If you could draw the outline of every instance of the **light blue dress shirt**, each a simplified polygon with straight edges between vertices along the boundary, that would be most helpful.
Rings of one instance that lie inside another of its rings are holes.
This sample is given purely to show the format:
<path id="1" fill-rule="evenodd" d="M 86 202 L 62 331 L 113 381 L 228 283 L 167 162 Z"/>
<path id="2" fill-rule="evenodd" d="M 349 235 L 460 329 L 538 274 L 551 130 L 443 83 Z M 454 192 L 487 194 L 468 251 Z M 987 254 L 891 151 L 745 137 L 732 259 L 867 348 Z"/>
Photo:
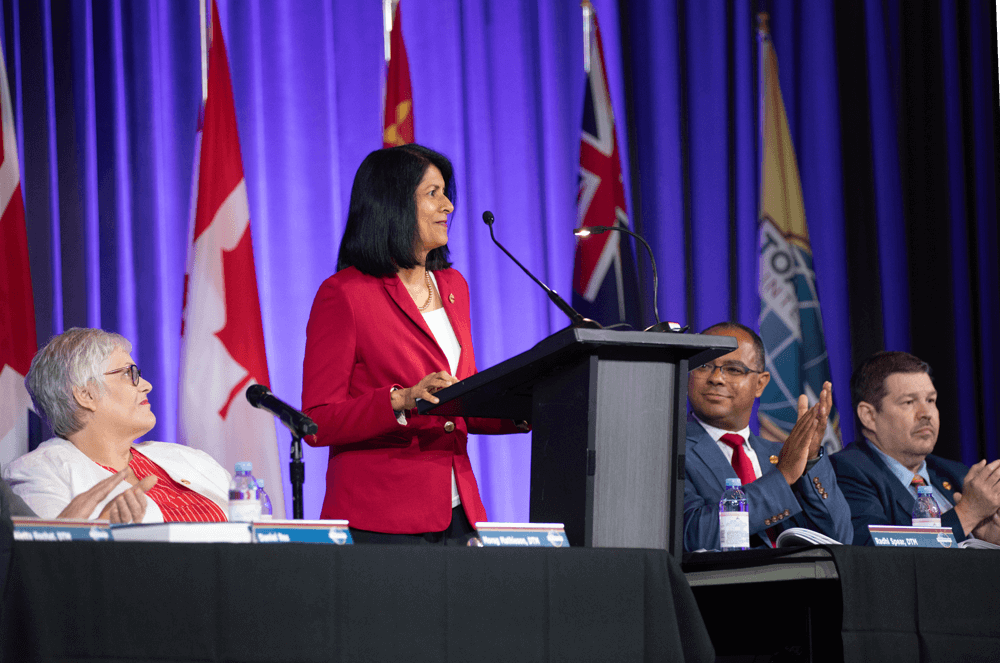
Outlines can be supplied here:
<path id="1" fill-rule="evenodd" d="M 911 483 L 914 473 L 897 460 L 886 454 L 872 443 L 872 448 L 876 451 L 896 478 L 907 488 L 912 495 L 916 498 L 917 494 L 917 489 Z M 933 496 L 940 509 L 942 514 L 953 508 L 953 505 L 935 488 Z M 916 473 L 924 479 L 926 485 L 933 487 L 924 460 Z"/>

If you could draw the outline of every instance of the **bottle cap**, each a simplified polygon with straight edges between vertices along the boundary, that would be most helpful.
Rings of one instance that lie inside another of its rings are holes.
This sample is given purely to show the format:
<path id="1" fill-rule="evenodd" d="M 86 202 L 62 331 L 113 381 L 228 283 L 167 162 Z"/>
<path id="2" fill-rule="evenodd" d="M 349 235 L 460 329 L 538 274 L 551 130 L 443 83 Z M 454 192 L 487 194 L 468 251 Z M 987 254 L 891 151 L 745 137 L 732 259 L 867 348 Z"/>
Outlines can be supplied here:
<path id="1" fill-rule="evenodd" d="M 235 463 L 235 472 L 247 472 L 252 471 L 252 462 L 248 461 L 241 461 Z"/>
<path id="2" fill-rule="evenodd" d="M 740 478 L 726 478 L 726 487 L 728 488 L 736 486 L 737 487 L 741 487 L 742 484 Z"/>
<path id="3" fill-rule="evenodd" d="M 265 482 L 263 478 L 256 478 L 257 483 L 260 488 L 264 488 L 264 486 Z"/>
<path id="4" fill-rule="evenodd" d="M 933 487 L 924 485 L 925 486 L 918 486 L 917 491 L 919 495 L 933 495 Z"/>

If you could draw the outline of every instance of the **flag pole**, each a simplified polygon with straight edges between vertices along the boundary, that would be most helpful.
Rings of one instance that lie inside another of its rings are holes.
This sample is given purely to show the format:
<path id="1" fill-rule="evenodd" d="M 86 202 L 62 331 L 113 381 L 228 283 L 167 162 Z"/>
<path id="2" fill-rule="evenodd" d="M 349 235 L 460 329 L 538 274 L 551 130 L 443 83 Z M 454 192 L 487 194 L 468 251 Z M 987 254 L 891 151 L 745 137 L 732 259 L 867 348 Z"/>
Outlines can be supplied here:
<path id="1" fill-rule="evenodd" d="M 584 66 L 585 72 L 589 75 L 591 67 L 590 57 L 591 55 L 591 40 L 593 7 L 590 0 L 582 0 L 581 4 L 583 21 Z"/>
<path id="2" fill-rule="evenodd" d="M 398 0 L 382 0 L 383 26 L 384 58 L 386 65 L 391 59 L 391 32 L 393 25 L 393 14 Z"/>
<path id="3" fill-rule="evenodd" d="M 766 42 L 770 41 L 769 24 L 769 16 L 767 12 L 758 12 L 757 17 L 758 27 L 757 31 L 758 47 L 758 138 L 758 152 L 760 161 L 759 168 L 762 173 L 764 156 L 764 137 L 766 78 L 767 74 L 765 52 Z M 760 205 L 763 206 L 763 176 L 759 182 Z"/>
<path id="4" fill-rule="evenodd" d="M 208 53 L 209 43 L 208 43 L 211 26 L 210 25 L 210 18 L 207 12 L 207 4 L 208 0 L 199 0 L 200 36 L 201 72 L 202 108 L 207 101 L 208 87 Z"/>

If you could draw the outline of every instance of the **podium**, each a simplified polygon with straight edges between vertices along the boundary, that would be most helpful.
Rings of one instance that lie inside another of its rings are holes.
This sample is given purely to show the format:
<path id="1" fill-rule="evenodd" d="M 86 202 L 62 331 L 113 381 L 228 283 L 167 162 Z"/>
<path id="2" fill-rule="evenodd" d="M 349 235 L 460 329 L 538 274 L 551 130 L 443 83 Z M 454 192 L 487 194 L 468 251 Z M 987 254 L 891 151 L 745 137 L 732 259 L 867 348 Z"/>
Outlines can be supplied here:
<path id="1" fill-rule="evenodd" d="M 532 423 L 530 502 L 530 522 L 564 522 L 571 546 L 656 548 L 668 550 L 679 559 L 682 553 L 685 430 L 688 368 L 736 350 L 737 342 L 733 337 L 581 329 L 569 327 L 542 340 L 531 349 L 438 392 L 439 404 L 418 401 L 418 412 L 437 415 L 501 418 Z"/>

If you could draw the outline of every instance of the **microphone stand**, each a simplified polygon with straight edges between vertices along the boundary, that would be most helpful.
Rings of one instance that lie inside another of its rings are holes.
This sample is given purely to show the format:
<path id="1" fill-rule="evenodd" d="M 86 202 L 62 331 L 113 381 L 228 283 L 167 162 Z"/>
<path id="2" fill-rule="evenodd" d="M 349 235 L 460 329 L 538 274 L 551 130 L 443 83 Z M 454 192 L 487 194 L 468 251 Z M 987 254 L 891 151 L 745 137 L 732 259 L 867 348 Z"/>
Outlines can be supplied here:
<path id="1" fill-rule="evenodd" d="M 293 488 L 293 519 L 299 520 L 303 519 L 303 487 L 305 475 L 305 469 L 302 454 L 301 437 L 292 431 L 291 454 L 291 461 L 289 465 L 290 480 Z"/>
<path id="2" fill-rule="evenodd" d="M 632 236 L 642 243 L 649 255 L 653 278 L 653 304 L 655 323 L 643 331 L 681 333 L 686 331 L 689 326 L 681 326 L 675 322 L 660 322 L 658 310 L 658 281 L 655 258 L 648 242 L 640 235 L 620 225 L 608 226 L 598 225 L 579 228 L 574 231 L 575 235 L 581 238 L 587 237 L 593 234 L 603 234 L 609 231 L 617 231 Z"/>

